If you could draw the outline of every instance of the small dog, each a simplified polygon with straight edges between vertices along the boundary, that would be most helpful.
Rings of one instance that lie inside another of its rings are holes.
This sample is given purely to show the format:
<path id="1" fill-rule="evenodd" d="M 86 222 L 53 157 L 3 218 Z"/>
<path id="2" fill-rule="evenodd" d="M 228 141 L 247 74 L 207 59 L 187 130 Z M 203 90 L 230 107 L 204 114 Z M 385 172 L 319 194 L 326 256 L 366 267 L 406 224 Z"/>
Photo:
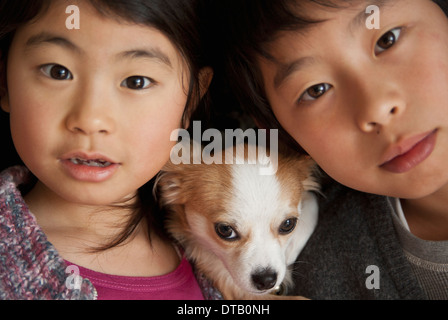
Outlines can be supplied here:
<path id="1" fill-rule="evenodd" d="M 156 182 L 155 192 L 161 206 L 167 213 L 167 230 L 184 249 L 188 259 L 194 263 L 199 272 L 203 273 L 223 295 L 224 299 L 297 299 L 302 297 L 290 297 L 271 294 L 274 290 L 282 285 L 286 288 L 291 284 L 291 267 L 313 232 L 317 223 L 318 207 L 312 191 L 318 191 L 318 185 L 313 176 L 315 164 L 309 157 L 282 153 L 278 155 L 277 171 L 271 175 L 260 175 L 260 169 L 265 168 L 264 161 L 249 161 L 249 152 L 244 152 L 244 164 L 205 164 L 203 158 L 201 164 L 181 164 L 175 165 L 169 161 L 163 169 Z M 245 151 L 257 147 L 245 145 Z M 225 150 L 220 156 L 224 159 Z"/>

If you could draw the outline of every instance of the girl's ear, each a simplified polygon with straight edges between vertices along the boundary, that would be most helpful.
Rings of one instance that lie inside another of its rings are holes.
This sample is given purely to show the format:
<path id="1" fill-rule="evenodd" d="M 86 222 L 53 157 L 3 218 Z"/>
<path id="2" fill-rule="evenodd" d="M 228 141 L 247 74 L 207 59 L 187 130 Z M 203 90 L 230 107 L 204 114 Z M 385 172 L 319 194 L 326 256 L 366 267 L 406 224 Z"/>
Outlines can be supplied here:
<path id="1" fill-rule="evenodd" d="M 199 71 L 200 98 L 202 98 L 208 90 L 209 87 L 213 77 L 213 69 L 210 67 L 204 67 Z"/>
<path id="2" fill-rule="evenodd" d="M 199 99 L 196 101 L 200 101 L 204 96 L 207 92 L 212 80 L 213 76 L 213 69 L 210 67 L 203 67 L 199 72 Z M 183 129 L 188 129 L 190 123 L 190 119 L 194 113 L 197 107 L 197 105 L 196 104 L 193 108 L 189 107 L 191 108 L 185 118 L 183 119 L 182 126 Z"/>

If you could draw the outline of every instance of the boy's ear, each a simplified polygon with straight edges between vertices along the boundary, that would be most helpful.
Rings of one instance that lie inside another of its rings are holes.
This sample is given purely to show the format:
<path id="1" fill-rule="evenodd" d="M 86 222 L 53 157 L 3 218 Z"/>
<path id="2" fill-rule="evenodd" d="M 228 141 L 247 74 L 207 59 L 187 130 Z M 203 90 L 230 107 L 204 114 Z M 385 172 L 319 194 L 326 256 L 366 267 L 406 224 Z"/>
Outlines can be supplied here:
<path id="1" fill-rule="evenodd" d="M 10 111 L 9 104 L 9 100 L 7 92 L 7 90 L 1 87 L 0 90 L 0 106 L 3 111 L 9 113 Z"/>
<path id="2" fill-rule="evenodd" d="M 3 111 L 7 112 L 11 111 L 9 109 L 9 102 L 7 90 L 6 77 L 6 60 L 3 56 L 1 50 L 0 52 L 0 106 Z"/>
<path id="3" fill-rule="evenodd" d="M 7 95 L 3 96 L 1 96 L 0 99 L 0 106 L 3 111 L 7 113 L 11 112 L 10 111 L 9 107 L 9 103 Z"/>

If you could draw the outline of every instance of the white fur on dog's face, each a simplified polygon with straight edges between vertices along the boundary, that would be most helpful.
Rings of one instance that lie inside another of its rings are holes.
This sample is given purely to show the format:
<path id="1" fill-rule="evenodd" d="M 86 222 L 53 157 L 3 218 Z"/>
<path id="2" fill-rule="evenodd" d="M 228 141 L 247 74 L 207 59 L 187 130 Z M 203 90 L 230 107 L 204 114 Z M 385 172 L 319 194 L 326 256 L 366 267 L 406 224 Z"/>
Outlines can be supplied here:
<path id="1" fill-rule="evenodd" d="M 302 243 L 301 238 L 310 236 L 299 212 L 299 203 L 303 194 L 301 187 L 302 182 L 296 176 L 289 180 L 289 184 L 281 180 L 282 172 L 281 167 L 277 175 L 259 175 L 259 166 L 255 165 L 244 164 L 231 166 L 230 173 L 230 181 L 231 187 L 222 189 L 222 199 L 216 199 L 217 202 L 225 201 L 224 205 L 220 203 L 207 203 L 205 198 L 201 212 L 197 212 L 197 207 L 185 206 L 187 221 L 199 245 L 214 253 L 223 263 L 237 285 L 248 292 L 261 294 L 271 290 L 283 282 L 288 265 L 294 262 L 298 254 L 299 247 Z M 275 284 L 261 289 L 254 283 L 254 276 L 268 270 L 275 276 Z M 227 225 L 233 229 L 228 232 L 230 239 L 222 239 L 215 228 L 219 225 Z M 288 234 L 288 226 L 294 226 L 297 220 L 297 225 Z M 216 212 L 214 208 L 221 208 L 222 212 Z M 282 233 L 279 228 L 284 228 Z M 208 212 L 213 214 L 203 214 Z"/>
<path id="2" fill-rule="evenodd" d="M 308 158 L 296 156 L 279 155 L 278 167 L 274 175 L 262 175 L 260 169 L 266 167 L 255 161 L 231 165 L 209 164 L 167 164 L 156 184 L 161 204 L 168 212 L 167 230 L 184 247 L 187 257 L 195 262 L 197 269 L 208 277 L 224 291 L 228 288 L 237 286 L 240 290 L 256 294 L 263 294 L 272 290 L 283 282 L 289 280 L 288 266 L 293 263 L 311 235 L 317 222 L 317 202 L 309 191 L 318 189 L 311 175 L 315 163 Z"/>

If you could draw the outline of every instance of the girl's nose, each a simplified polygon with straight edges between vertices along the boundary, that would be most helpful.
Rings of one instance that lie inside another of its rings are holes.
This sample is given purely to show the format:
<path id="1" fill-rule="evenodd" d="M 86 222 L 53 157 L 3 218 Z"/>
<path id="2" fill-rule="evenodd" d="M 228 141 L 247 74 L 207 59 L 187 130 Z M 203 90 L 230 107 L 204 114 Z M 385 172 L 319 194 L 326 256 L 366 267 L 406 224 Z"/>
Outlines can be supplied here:
<path id="1" fill-rule="evenodd" d="M 92 89 L 87 89 L 77 97 L 76 97 L 66 119 L 66 126 L 69 131 L 76 133 L 81 133 L 85 135 L 93 135 L 98 133 L 103 134 L 109 134 L 114 132 L 115 128 L 115 121 L 112 114 L 112 103 L 108 103 L 112 100 L 107 98 L 108 95 L 104 95 L 100 91 Z"/>

